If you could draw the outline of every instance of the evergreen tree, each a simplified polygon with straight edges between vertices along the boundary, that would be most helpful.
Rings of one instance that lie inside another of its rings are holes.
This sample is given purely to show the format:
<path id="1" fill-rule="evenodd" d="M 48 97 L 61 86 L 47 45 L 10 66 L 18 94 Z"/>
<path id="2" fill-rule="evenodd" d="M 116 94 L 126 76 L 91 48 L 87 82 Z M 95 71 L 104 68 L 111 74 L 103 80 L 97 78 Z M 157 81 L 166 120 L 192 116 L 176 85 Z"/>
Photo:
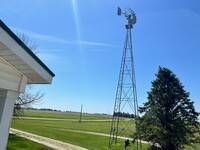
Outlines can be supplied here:
<path id="1" fill-rule="evenodd" d="M 194 106 L 194 102 L 191 101 L 189 97 L 189 92 L 184 91 L 184 87 L 177 77 L 169 69 L 165 68 L 159 67 L 158 73 L 156 75 L 156 79 L 152 83 L 151 91 L 149 92 L 147 97 L 148 101 L 145 103 L 143 107 L 140 107 L 139 112 L 144 115 L 138 119 L 136 124 L 137 126 L 137 135 L 139 134 L 141 139 L 151 142 L 153 146 L 157 145 L 160 149 L 167 150 L 176 150 L 183 149 L 184 145 L 188 145 L 193 144 L 198 142 L 199 132 L 198 114 L 195 110 Z"/>

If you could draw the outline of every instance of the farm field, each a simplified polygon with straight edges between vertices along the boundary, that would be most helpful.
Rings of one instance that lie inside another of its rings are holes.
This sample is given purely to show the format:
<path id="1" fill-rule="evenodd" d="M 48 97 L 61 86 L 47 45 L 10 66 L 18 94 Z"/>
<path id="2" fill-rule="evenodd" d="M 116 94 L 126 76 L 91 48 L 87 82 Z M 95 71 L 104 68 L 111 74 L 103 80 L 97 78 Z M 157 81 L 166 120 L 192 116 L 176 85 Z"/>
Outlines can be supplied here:
<path id="1" fill-rule="evenodd" d="M 65 119 L 70 119 L 79 120 L 80 118 L 80 113 L 76 112 L 67 112 L 51 111 L 35 110 L 26 110 L 24 114 L 24 117 L 28 117 L 43 118 L 48 118 Z M 112 119 L 112 116 L 110 115 L 95 114 L 91 114 L 83 113 L 82 115 L 82 119 L 85 120 L 107 120 Z"/>
<path id="2" fill-rule="evenodd" d="M 82 118 L 83 122 L 79 122 L 79 113 L 69 112 L 60 112 L 40 111 L 26 111 L 24 116 L 29 117 L 29 119 L 23 118 L 17 119 L 13 119 L 11 127 L 20 130 L 32 133 L 38 135 L 50 138 L 69 143 L 86 148 L 93 150 L 108 150 L 108 143 L 109 137 L 107 136 L 98 135 L 98 133 L 109 135 L 111 123 L 110 119 L 111 117 L 106 115 L 92 114 L 83 114 Z M 119 140 L 117 146 L 111 149 L 119 150 L 124 149 L 124 140 Z M 146 144 L 142 144 L 142 150 L 148 150 L 148 145 Z M 188 150 L 200 149 L 199 145 L 195 148 L 187 147 Z M 50 118 L 43 120 L 38 118 Z M 55 119 L 65 119 L 63 120 L 53 120 Z M 133 145 L 129 149 L 133 149 Z M 31 117 L 36 118 L 31 120 Z M 94 133 L 96 134 L 91 134 L 91 132 Z"/>

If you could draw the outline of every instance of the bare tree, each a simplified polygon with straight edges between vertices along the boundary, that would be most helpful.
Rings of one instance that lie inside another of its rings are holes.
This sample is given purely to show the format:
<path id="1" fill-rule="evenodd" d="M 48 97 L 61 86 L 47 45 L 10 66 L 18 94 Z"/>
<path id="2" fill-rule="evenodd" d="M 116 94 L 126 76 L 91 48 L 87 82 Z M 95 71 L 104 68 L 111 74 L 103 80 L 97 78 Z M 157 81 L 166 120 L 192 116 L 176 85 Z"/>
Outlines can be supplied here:
<path id="1" fill-rule="evenodd" d="M 24 33 L 16 32 L 16 34 L 21 41 L 26 44 L 27 47 L 36 54 L 40 53 L 37 51 L 38 46 L 39 46 L 36 42 L 36 41 L 31 40 L 31 39 L 28 35 Z"/>
<path id="2" fill-rule="evenodd" d="M 25 92 L 20 94 L 20 95 L 15 101 L 15 105 L 13 114 L 15 117 L 19 117 L 22 116 L 25 108 L 32 107 L 33 104 L 37 104 L 41 102 L 43 97 L 44 97 L 44 93 L 40 91 L 34 91 L 34 90 L 33 86 L 29 84 L 29 85 L 26 86 Z M 21 40 L 21 41 L 25 43 L 27 47 L 31 50 L 36 54 L 38 53 L 37 49 L 38 45 L 35 41 L 31 40 L 29 36 L 23 33 L 16 32 L 16 34 Z"/>

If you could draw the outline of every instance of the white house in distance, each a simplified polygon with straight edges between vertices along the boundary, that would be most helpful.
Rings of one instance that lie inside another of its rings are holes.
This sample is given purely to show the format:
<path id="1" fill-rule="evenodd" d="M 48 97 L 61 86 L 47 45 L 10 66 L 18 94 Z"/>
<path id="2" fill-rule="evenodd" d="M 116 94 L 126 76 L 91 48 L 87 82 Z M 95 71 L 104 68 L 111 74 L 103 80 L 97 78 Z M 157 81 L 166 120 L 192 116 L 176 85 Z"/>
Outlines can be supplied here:
<path id="1" fill-rule="evenodd" d="M 16 35 L 0 20 L 0 150 L 6 150 L 7 142 L 9 134 L 10 123 L 11 123 L 14 105 L 15 100 L 17 99 L 20 93 L 24 92 L 26 84 L 50 84 L 54 76 L 55 76 L 53 72 L 34 54 Z"/>

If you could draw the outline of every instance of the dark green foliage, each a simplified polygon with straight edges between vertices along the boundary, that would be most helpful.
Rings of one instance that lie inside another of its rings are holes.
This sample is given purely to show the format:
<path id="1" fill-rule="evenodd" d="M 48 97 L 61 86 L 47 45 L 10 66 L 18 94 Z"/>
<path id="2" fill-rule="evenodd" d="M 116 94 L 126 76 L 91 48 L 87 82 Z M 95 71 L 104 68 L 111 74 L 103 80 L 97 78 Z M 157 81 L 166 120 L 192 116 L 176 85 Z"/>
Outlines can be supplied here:
<path id="1" fill-rule="evenodd" d="M 159 145 L 161 149 L 166 150 L 174 150 L 183 149 L 184 145 L 188 145 L 199 142 L 198 138 L 199 136 L 199 132 L 198 113 L 195 111 L 194 104 L 189 97 L 189 93 L 184 90 L 184 87 L 176 76 L 173 72 L 166 68 L 159 67 L 158 73 L 156 75 L 156 79 L 152 83 L 151 91 L 148 93 L 147 102 L 138 110 L 144 115 L 138 119 L 136 124 L 138 133 L 143 140 L 151 142 L 155 145 Z"/>
<path id="2" fill-rule="evenodd" d="M 131 114 L 123 112 L 114 112 L 114 116 L 117 116 L 127 118 L 135 118 L 135 115 L 133 114 Z"/>

